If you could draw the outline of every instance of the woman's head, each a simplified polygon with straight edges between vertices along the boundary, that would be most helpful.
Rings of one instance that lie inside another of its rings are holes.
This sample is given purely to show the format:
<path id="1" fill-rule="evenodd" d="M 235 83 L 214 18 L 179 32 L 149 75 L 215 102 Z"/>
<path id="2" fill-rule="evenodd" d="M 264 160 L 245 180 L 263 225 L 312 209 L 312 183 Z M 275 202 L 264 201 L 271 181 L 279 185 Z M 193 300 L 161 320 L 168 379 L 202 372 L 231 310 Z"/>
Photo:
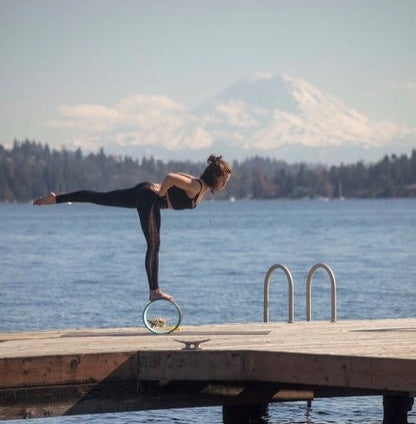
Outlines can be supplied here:
<path id="1" fill-rule="evenodd" d="M 217 191 L 223 189 L 228 181 L 232 174 L 232 168 L 230 164 L 223 160 L 221 156 L 210 155 L 207 161 L 208 165 L 203 172 L 200 177 L 210 188 L 211 192 Z"/>

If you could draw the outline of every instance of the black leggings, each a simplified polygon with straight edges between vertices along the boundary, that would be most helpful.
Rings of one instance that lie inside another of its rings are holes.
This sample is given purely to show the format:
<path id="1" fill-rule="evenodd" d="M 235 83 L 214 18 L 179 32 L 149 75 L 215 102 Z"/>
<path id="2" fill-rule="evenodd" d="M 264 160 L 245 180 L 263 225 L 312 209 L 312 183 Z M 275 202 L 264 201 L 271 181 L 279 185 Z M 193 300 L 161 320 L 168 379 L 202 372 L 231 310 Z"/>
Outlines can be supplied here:
<path id="1" fill-rule="evenodd" d="M 147 244 L 147 249 L 145 261 L 145 266 L 150 290 L 154 290 L 159 288 L 158 279 L 161 215 L 159 209 L 167 207 L 166 201 L 150 189 L 150 183 L 144 182 L 130 189 L 118 190 L 109 192 L 79 191 L 56 196 L 56 203 L 77 202 L 85 202 L 108 206 L 113 206 L 131 208 L 136 208 L 140 218 L 141 225 Z"/>

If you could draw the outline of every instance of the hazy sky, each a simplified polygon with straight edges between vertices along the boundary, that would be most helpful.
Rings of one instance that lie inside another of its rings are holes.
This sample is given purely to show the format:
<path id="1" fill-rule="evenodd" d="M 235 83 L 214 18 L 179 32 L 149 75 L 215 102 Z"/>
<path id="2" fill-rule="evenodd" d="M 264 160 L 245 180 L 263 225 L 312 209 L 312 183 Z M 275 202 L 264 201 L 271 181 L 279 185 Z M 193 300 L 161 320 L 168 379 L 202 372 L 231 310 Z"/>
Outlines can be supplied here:
<path id="1" fill-rule="evenodd" d="M 110 107 L 123 99 L 137 95 L 160 94 L 189 108 L 245 77 L 258 72 L 284 73 L 305 80 L 372 119 L 388 121 L 416 128 L 416 0 L 252 0 L 117 0 L 0 0 L 0 144 L 8 145 L 16 138 L 20 140 L 26 137 L 58 146 L 77 136 L 76 128 L 64 129 L 51 126 L 50 122 L 58 119 L 60 107 L 88 104 Z"/>

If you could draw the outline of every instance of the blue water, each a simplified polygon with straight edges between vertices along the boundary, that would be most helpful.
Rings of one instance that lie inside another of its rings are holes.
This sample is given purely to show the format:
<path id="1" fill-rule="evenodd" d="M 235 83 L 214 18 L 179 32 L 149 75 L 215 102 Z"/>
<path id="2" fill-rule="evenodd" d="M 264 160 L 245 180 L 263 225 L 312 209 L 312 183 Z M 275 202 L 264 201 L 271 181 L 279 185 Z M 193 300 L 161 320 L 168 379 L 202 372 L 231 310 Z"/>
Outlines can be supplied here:
<path id="1" fill-rule="evenodd" d="M 160 261 L 160 280 L 162 289 L 174 295 L 184 313 L 183 325 L 228 322 L 261 322 L 263 318 L 263 282 L 266 271 L 273 263 L 284 263 L 292 272 L 295 283 L 295 320 L 305 320 L 305 282 L 308 271 L 315 262 L 327 262 L 337 277 L 337 320 L 416 317 L 416 199 L 374 200 L 349 200 L 343 201 L 298 200 L 220 202 L 206 201 L 193 211 L 162 211 L 162 243 Z M 47 207 L 33 207 L 29 205 L 0 205 L 0 332 L 93 327 L 131 327 L 142 325 L 140 316 L 147 299 L 147 286 L 143 263 L 145 246 L 135 210 L 108 208 L 92 205 L 62 205 Z M 320 424 L 365 422 L 381 424 L 382 402 L 380 397 L 315 400 L 309 409 L 304 402 L 271 405 L 267 422 Z M 222 423 L 220 407 L 40 419 L 35 422 L 48 424 L 84 423 Z M 314 320 L 330 320 L 330 291 L 326 273 L 319 269 L 314 276 L 312 310 Z M 287 321 L 287 280 L 277 271 L 271 278 L 270 301 L 270 317 L 272 321 Z M 409 422 L 416 422 L 416 412 L 409 413 Z"/>

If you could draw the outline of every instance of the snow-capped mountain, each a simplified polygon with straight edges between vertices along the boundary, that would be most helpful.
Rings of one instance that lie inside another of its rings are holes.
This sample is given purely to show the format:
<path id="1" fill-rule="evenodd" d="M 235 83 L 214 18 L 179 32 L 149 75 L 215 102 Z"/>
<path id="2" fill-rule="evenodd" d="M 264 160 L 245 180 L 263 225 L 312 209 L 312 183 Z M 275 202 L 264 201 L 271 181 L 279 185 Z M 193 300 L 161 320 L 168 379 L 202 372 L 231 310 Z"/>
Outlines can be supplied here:
<path id="1" fill-rule="evenodd" d="M 354 162 L 359 160 L 374 161 L 389 153 L 407 153 L 416 146 L 416 129 L 403 127 L 390 122 L 372 120 L 308 83 L 292 76 L 263 73 L 243 79 L 220 92 L 191 110 L 163 95 L 137 95 L 123 99 L 112 107 L 87 104 L 60 107 L 60 120 L 51 121 L 47 124 L 64 129 L 75 129 L 79 135 L 73 145 L 89 150 L 104 146 L 107 152 L 134 156 L 151 155 L 165 159 L 184 159 L 201 160 L 212 152 L 223 154 L 228 159 L 242 159 L 256 155 L 273 157 L 291 162 L 321 162 L 333 164 Z"/>
<path id="2" fill-rule="evenodd" d="M 196 108 L 195 113 L 204 124 L 204 128 L 223 149 L 248 153 L 275 156 L 290 160 L 331 161 L 338 162 L 365 159 L 371 152 L 391 150 L 400 153 L 402 148 L 407 148 L 416 144 L 415 130 L 400 127 L 392 123 L 371 120 L 333 97 L 321 91 L 305 81 L 286 75 L 263 74 L 238 82 Z"/>

